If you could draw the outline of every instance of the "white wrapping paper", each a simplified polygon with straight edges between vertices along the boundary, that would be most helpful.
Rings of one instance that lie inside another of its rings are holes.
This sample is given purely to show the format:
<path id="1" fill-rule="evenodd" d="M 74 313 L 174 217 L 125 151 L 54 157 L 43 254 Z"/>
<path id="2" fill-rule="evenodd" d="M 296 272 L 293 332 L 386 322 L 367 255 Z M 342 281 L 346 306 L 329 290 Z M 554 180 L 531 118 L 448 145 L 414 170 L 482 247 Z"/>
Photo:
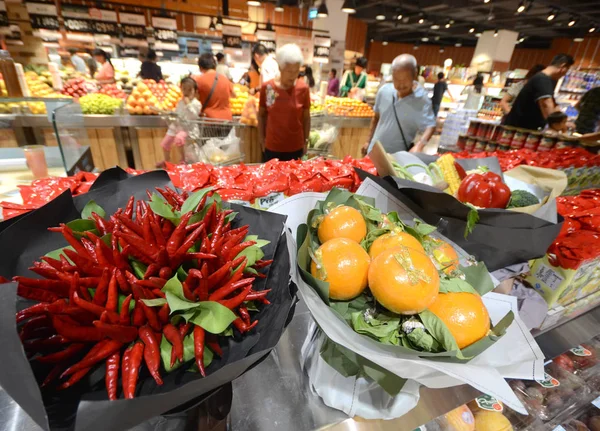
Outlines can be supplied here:
<path id="1" fill-rule="evenodd" d="M 503 378 L 540 379 L 543 375 L 543 354 L 518 315 L 516 299 L 508 296 L 490 293 L 483 298 L 492 320 L 495 324 L 511 309 L 515 314 L 515 318 L 504 337 L 482 354 L 467 364 L 433 361 L 390 351 L 389 347 L 355 332 L 325 304 L 314 290 L 301 279 L 297 269 L 293 264 L 292 272 L 298 286 L 300 295 L 308 307 L 317 324 L 330 340 L 372 361 L 398 376 L 414 380 L 418 383 L 433 388 L 441 388 L 467 384 L 502 401 L 514 410 L 526 415 L 526 411 Z M 313 209 L 317 201 L 324 199 L 325 195 L 318 193 L 306 193 L 293 196 L 271 207 L 269 211 L 288 215 L 287 225 L 290 230 L 287 235 L 290 250 L 294 255 L 297 248 L 294 238 L 298 225 L 305 222 L 309 211 Z M 396 199 L 371 181 L 366 180 L 356 194 L 375 198 L 377 208 L 385 212 L 396 211 L 403 220 L 412 220 L 415 216 Z M 335 389 L 311 379 L 314 390 L 324 399 L 335 400 Z M 404 413 L 416 405 L 416 400 L 401 394 L 403 400 L 400 406 L 386 411 L 391 414 L 400 411 Z M 383 391 L 379 388 L 365 386 L 366 391 Z M 374 399 L 383 399 L 381 393 L 370 397 Z M 312 376 L 319 376 L 321 372 L 313 371 Z M 462 257 L 466 256 L 463 250 L 458 250 Z M 347 413 L 348 405 L 343 410 Z"/>

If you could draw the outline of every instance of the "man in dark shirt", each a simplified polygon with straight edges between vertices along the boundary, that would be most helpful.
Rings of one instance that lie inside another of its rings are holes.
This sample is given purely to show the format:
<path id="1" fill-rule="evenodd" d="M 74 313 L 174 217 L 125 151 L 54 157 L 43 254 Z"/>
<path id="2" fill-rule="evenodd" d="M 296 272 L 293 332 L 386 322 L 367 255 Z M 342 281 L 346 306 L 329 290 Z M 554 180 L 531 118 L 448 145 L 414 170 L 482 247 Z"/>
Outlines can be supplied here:
<path id="1" fill-rule="evenodd" d="M 435 117 L 437 117 L 445 91 L 446 93 L 447 91 L 453 101 L 452 95 L 449 92 L 447 83 L 445 80 L 444 74 L 441 72 L 437 74 L 438 82 L 434 85 L 433 94 L 431 99 L 432 103 L 432 107 Z"/>
<path id="2" fill-rule="evenodd" d="M 506 117 L 505 125 L 532 130 L 542 129 L 545 126 L 548 115 L 552 113 L 560 110 L 556 104 L 553 97 L 556 81 L 565 75 L 569 69 L 574 63 L 573 57 L 566 54 L 559 54 L 553 58 L 551 64 L 539 73 L 529 79 L 517 97 L 511 110 Z"/>
<path id="3" fill-rule="evenodd" d="M 141 66 L 140 75 L 142 79 L 151 79 L 157 82 L 161 81 L 163 79 L 161 67 L 156 64 L 157 58 L 157 53 L 151 49 L 147 51 L 146 59 Z"/>
<path id="4" fill-rule="evenodd" d="M 575 122 L 576 126 L 576 131 L 581 134 L 587 134 L 595 132 L 600 118 L 600 87 L 596 87 L 586 92 L 576 106 L 579 111 L 579 114 Z"/>

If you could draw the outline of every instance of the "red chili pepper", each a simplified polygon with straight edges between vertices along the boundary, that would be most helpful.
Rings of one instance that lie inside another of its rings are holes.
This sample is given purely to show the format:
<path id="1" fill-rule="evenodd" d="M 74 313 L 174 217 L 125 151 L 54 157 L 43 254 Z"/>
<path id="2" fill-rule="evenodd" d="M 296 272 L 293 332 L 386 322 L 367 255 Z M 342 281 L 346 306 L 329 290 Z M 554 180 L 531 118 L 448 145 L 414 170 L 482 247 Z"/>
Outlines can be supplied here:
<path id="1" fill-rule="evenodd" d="M 75 265 L 79 270 L 86 274 L 96 276 L 100 276 L 102 272 L 102 268 L 99 267 L 91 260 L 72 250 L 65 248 L 63 252 Z"/>
<path id="2" fill-rule="evenodd" d="M 270 292 L 270 289 L 267 289 L 262 291 L 256 292 L 251 292 L 246 298 L 246 300 L 254 300 L 258 299 L 263 298 Z"/>
<path id="3" fill-rule="evenodd" d="M 46 387 L 48 385 L 54 380 L 59 377 L 60 373 L 64 370 L 65 366 L 63 363 L 59 363 L 54 366 L 50 372 L 46 377 L 40 386 L 42 388 Z"/>
<path id="4" fill-rule="evenodd" d="M 50 327 L 51 323 L 50 317 L 46 315 L 40 315 L 32 318 L 25 323 L 21 328 L 19 334 L 21 341 L 31 338 L 33 333 L 40 328 Z"/>
<path id="5" fill-rule="evenodd" d="M 125 299 L 122 304 L 121 309 L 119 315 L 119 324 L 122 325 L 130 325 L 130 318 L 129 313 L 130 315 L 129 307 L 130 309 L 130 303 L 132 299 L 132 294 L 129 294 Z"/>
<path id="6" fill-rule="evenodd" d="M 196 361 L 197 366 L 202 376 L 205 377 L 206 375 L 204 364 L 204 346 L 205 330 L 200 326 L 195 325 L 193 330 L 194 338 L 194 350 Z"/>
<path id="7" fill-rule="evenodd" d="M 176 253 L 179 248 L 182 244 L 185 238 L 185 228 L 189 220 L 193 216 L 192 212 L 188 212 L 181 217 L 180 224 L 175 229 L 168 240 L 166 249 L 169 257 L 173 257 Z"/>
<path id="8" fill-rule="evenodd" d="M 206 345 L 216 354 L 220 357 L 223 357 L 223 353 L 220 345 L 217 338 L 214 334 L 207 334 L 206 339 Z"/>
<path id="9" fill-rule="evenodd" d="M 141 326 L 145 324 L 147 320 L 143 309 L 140 301 L 135 301 L 135 304 L 133 312 L 132 321 L 132 325 L 137 327 Z"/>
<path id="10" fill-rule="evenodd" d="M 137 201 L 136 204 L 136 222 L 140 223 L 143 217 L 144 217 L 143 206 L 143 201 Z"/>
<path id="11" fill-rule="evenodd" d="M 47 256 L 41 257 L 42 261 L 43 261 L 47 263 L 51 266 L 58 271 L 62 271 L 63 270 L 62 263 L 61 261 Z"/>
<path id="12" fill-rule="evenodd" d="M 114 258 L 112 254 L 112 250 L 109 250 L 107 254 L 101 245 L 107 246 L 101 239 L 97 238 L 95 241 L 96 254 L 96 258 L 99 265 L 103 267 L 111 267 L 114 263 Z"/>
<path id="13" fill-rule="evenodd" d="M 35 262 L 33 266 L 28 268 L 33 272 L 47 279 L 54 280 L 60 279 L 57 273 L 58 271 L 48 264 L 44 264 L 39 262 Z M 8 280 L 3 277 L 0 279 L 0 283 L 8 282 Z"/>
<path id="14" fill-rule="evenodd" d="M 256 241 L 247 241 L 232 247 L 232 248 L 225 257 L 228 259 L 232 259 L 234 258 L 241 252 L 247 248 L 252 246 L 256 244 Z"/>
<path id="15" fill-rule="evenodd" d="M 510 188 L 502 181 L 500 176 L 491 172 L 487 172 L 483 174 L 469 174 L 461 183 L 457 193 L 457 197 L 461 202 L 470 203 L 473 205 L 484 208 L 506 208 L 511 196 Z"/>
<path id="16" fill-rule="evenodd" d="M 76 383 L 80 381 L 91 369 L 91 367 L 87 367 L 76 372 L 65 382 L 56 387 L 59 390 L 63 390 L 68 388 L 72 386 Z"/>
<path id="17" fill-rule="evenodd" d="M 162 247 L 166 246 L 166 241 L 160 226 L 158 222 L 155 220 L 153 220 L 149 222 L 154 236 L 158 245 Z"/>
<path id="18" fill-rule="evenodd" d="M 90 256 L 91 256 L 91 260 L 95 262 L 98 262 L 98 258 L 96 254 L 96 249 L 94 243 L 90 241 L 90 240 L 84 237 L 83 236 L 80 240 L 81 243 L 87 251 Z"/>
<path id="19" fill-rule="evenodd" d="M 45 338 L 38 339 L 32 340 L 27 340 L 22 343 L 24 348 L 24 349 L 32 351 L 36 353 L 40 352 L 47 349 L 55 349 L 71 342 L 70 340 L 63 336 L 59 335 L 55 335 Z"/>
<path id="20" fill-rule="evenodd" d="M 131 357 L 133 346 L 130 346 L 124 351 L 121 363 L 121 376 L 122 388 L 123 394 L 125 398 L 133 398 L 133 393 L 129 397 L 128 387 L 130 375 L 130 365 Z"/>
<path id="21" fill-rule="evenodd" d="M 172 222 L 168 221 L 170 220 L 164 219 L 161 228 L 161 230 L 165 239 L 171 238 L 170 237 L 175 227 Z"/>
<path id="22" fill-rule="evenodd" d="M 177 201 L 173 198 L 171 194 L 170 194 L 165 190 L 158 188 L 155 189 L 161 194 L 168 204 L 172 207 L 177 208 Z"/>
<path id="23" fill-rule="evenodd" d="M 273 263 L 273 262 L 272 258 L 271 260 L 259 260 L 252 266 L 256 269 L 261 269 Z"/>
<path id="24" fill-rule="evenodd" d="M 92 213 L 92 217 L 94 220 L 95 224 L 98 231 L 101 235 L 105 235 L 112 232 L 113 227 L 111 222 L 104 219 L 94 212 Z"/>
<path id="25" fill-rule="evenodd" d="M 139 368 L 141 364 L 145 351 L 145 345 L 137 341 L 134 345 L 130 354 L 129 360 L 127 386 L 124 392 L 126 398 L 134 398 L 139 372 Z"/>
<path id="26" fill-rule="evenodd" d="M 162 385 L 163 383 L 159 372 L 160 362 L 160 349 L 153 332 L 148 326 L 139 327 L 139 336 L 145 345 L 144 356 L 145 361 L 150 373 L 158 385 Z"/>
<path id="27" fill-rule="evenodd" d="M 193 326 L 191 322 L 190 322 L 180 325 L 179 330 L 180 334 L 182 339 L 186 337 L 187 336 L 189 331 L 192 327 Z"/>
<path id="28" fill-rule="evenodd" d="M 99 317 L 107 310 L 105 308 L 97 304 L 92 303 L 85 300 L 79 297 L 79 295 L 75 291 L 73 298 L 75 304 L 82 309 L 91 313 Z M 111 312 L 115 315 L 117 313 Z M 118 314 L 117 317 L 118 320 Z"/>
<path id="29" fill-rule="evenodd" d="M 189 286 L 189 283 L 186 281 L 185 280 L 182 284 L 182 288 L 185 298 L 189 301 L 195 301 L 196 299 L 196 297 Z"/>
<path id="30" fill-rule="evenodd" d="M 221 281 L 228 275 L 230 270 L 232 267 L 232 262 L 227 262 L 221 267 L 217 270 L 212 273 L 208 278 L 208 286 L 209 292 L 214 287 L 218 286 Z"/>
<path id="31" fill-rule="evenodd" d="M 105 383 L 109 400 L 117 400 L 118 382 L 118 378 L 120 362 L 120 354 L 118 351 L 109 356 L 106 362 Z"/>
<path id="32" fill-rule="evenodd" d="M 81 351 L 86 345 L 82 343 L 72 343 L 63 350 L 58 352 L 35 358 L 38 362 L 43 363 L 58 363 L 71 358 Z"/>
<path id="33" fill-rule="evenodd" d="M 144 279 L 148 279 L 149 277 L 154 276 L 158 274 L 160 270 L 160 267 L 156 264 L 153 263 L 147 267 L 146 272 L 145 272 L 143 277 Z"/>
<path id="34" fill-rule="evenodd" d="M 154 289 L 150 291 L 153 293 L 156 298 L 166 298 L 166 294 L 159 289 Z"/>
<path id="35" fill-rule="evenodd" d="M 149 259 L 153 259 L 153 258 L 157 251 L 156 247 L 151 244 L 146 242 L 143 238 L 133 235 L 129 234 L 119 231 L 118 236 L 128 244 L 129 244 L 132 249 L 136 250 L 141 253 Z"/>
<path id="36" fill-rule="evenodd" d="M 84 258 L 91 259 L 91 257 L 85 248 L 76 238 L 73 233 L 72 229 L 65 224 L 61 224 L 59 228 L 49 228 L 48 230 L 55 232 L 61 232 L 64 237 L 67 241 L 73 248 L 77 254 L 81 255 Z"/>
<path id="37" fill-rule="evenodd" d="M 100 321 L 94 321 L 93 323 L 95 327 L 99 329 L 103 336 L 107 337 L 125 344 L 133 341 L 137 338 L 138 332 L 136 327 L 131 326 L 127 326 L 115 324 L 104 323 Z"/>
<path id="38" fill-rule="evenodd" d="M 144 240 L 148 243 L 154 244 L 156 243 L 156 239 L 154 237 L 150 223 L 148 217 L 144 217 L 141 221 L 143 230 L 143 234 L 142 236 Z"/>
<path id="39" fill-rule="evenodd" d="M 162 268 L 161 268 L 159 272 L 159 277 L 166 280 L 170 279 L 173 275 L 173 271 L 170 267 L 166 266 Z"/>
<path id="40" fill-rule="evenodd" d="M 118 243 L 118 236 L 113 233 L 111 236 L 111 243 L 113 258 L 114 263 L 119 269 L 126 270 L 130 268 L 130 266 L 125 256 L 119 252 Z M 126 247 L 122 251 L 127 253 Z"/>
<path id="41" fill-rule="evenodd" d="M 175 256 L 182 255 L 188 252 L 188 251 L 201 236 L 205 229 L 205 225 L 203 223 L 197 228 L 185 239 L 183 243 L 178 249 L 175 254 Z"/>
<path id="42" fill-rule="evenodd" d="M 108 293 L 108 286 L 111 279 L 111 273 L 109 269 L 105 268 L 100 279 L 100 281 L 96 289 L 92 302 L 95 304 L 102 305 L 106 304 L 107 297 Z"/>
<path id="43" fill-rule="evenodd" d="M 27 308 L 20 311 L 16 313 L 16 318 L 17 324 L 28 318 L 42 314 L 49 313 L 59 313 L 67 307 L 68 307 L 68 302 L 64 299 L 60 299 L 51 304 L 43 303 L 39 303 Z"/>
<path id="44" fill-rule="evenodd" d="M 85 342 L 101 340 L 103 337 L 99 330 L 94 327 L 88 327 L 77 325 L 70 323 L 60 316 L 52 316 L 52 323 L 58 334 L 73 341 L 81 341 Z"/>
<path id="45" fill-rule="evenodd" d="M 86 368 L 91 367 L 119 350 L 124 345 L 120 341 L 104 339 L 95 345 L 82 360 L 70 367 L 61 374 L 61 378 Z"/>
<path id="46" fill-rule="evenodd" d="M 28 287 L 23 284 L 19 284 L 17 290 L 17 294 L 23 298 L 37 301 L 47 303 L 51 303 L 56 301 L 60 299 L 60 296 L 50 291 Z"/>
<path id="47" fill-rule="evenodd" d="M 167 324 L 163 329 L 163 333 L 166 339 L 171 343 L 172 347 L 172 351 L 171 358 L 170 367 L 173 367 L 177 358 L 181 362 L 183 362 L 183 341 L 181 336 L 178 330 L 171 324 Z"/>
<path id="48" fill-rule="evenodd" d="M 203 238 L 200 249 L 200 252 L 204 253 L 208 253 L 210 250 L 210 240 L 208 236 L 207 236 Z"/>
<path id="49" fill-rule="evenodd" d="M 247 287 L 245 287 L 243 291 L 236 296 L 230 299 L 222 300 L 217 301 L 229 309 L 234 309 L 244 302 L 244 301 L 253 287 L 250 283 Z"/>
<path id="50" fill-rule="evenodd" d="M 120 269 L 117 269 L 115 273 L 117 281 L 117 282 L 122 293 L 126 293 L 127 294 L 131 292 L 131 288 L 125 277 Z"/>
<path id="51" fill-rule="evenodd" d="M 131 220 L 133 216 L 134 206 L 134 204 L 135 200 L 133 196 L 131 196 L 128 201 L 125 209 L 124 214 L 127 218 Z"/>
<path id="52" fill-rule="evenodd" d="M 16 276 L 12 279 L 28 287 L 49 291 L 57 294 L 63 297 L 67 297 L 69 292 L 69 283 L 62 280 L 54 280 L 34 279 L 20 276 Z"/>
<path id="53" fill-rule="evenodd" d="M 227 297 L 229 295 L 234 292 L 238 289 L 243 288 L 245 289 L 248 286 L 252 287 L 251 285 L 255 279 L 254 277 L 236 280 L 232 277 L 232 281 L 230 281 L 222 287 L 218 289 L 209 296 L 209 301 L 217 301 Z"/>
<path id="54" fill-rule="evenodd" d="M 107 299 L 105 308 L 110 311 L 116 311 L 118 306 L 118 292 L 116 276 L 115 270 L 113 270 L 109 284 L 108 289 Z"/>
<path id="55" fill-rule="evenodd" d="M 183 260 L 195 259 L 202 260 L 210 260 L 215 259 L 218 257 L 214 254 L 199 252 L 195 252 L 193 253 L 188 253 L 184 255 L 183 256 Z"/>
<path id="56" fill-rule="evenodd" d="M 241 305 L 240 305 L 238 309 L 240 316 L 244 322 L 245 324 L 249 325 L 250 323 L 250 315 L 246 307 Z"/>
<path id="57" fill-rule="evenodd" d="M 169 320 L 170 310 L 168 303 L 165 303 L 160 309 L 158 313 L 158 317 L 161 324 L 163 325 L 167 324 Z"/>
<path id="58" fill-rule="evenodd" d="M 142 299 L 148 299 L 148 295 L 145 294 L 143 289 L 136 284 L 133 287 L 133 292 L 136 299 L 136 307 L 138 303 L 143 311 L 149 325 L 156 331 L 160 331 L 161 327 L 156 311 L 151 307 L 149 307 L 143 303 Z"/>
<path id="59" fill-rule="evenodd" d="M 249 325 L 247 325 L 243 322 L 241 318 L 237 318 L 237 319 L 233 321 L 233 324 L 240 333 L 244 333 L 247 332 L 253 328 L 258 324 L 258 320 L 256 320 Z"/>

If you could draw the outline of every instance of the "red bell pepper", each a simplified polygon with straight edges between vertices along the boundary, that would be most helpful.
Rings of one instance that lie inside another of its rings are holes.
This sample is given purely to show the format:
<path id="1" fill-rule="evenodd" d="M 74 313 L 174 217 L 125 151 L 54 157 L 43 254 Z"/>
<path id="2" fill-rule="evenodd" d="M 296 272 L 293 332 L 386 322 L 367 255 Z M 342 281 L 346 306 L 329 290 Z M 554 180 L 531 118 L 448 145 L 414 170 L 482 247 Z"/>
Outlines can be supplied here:
<path id="1" fill-rule="evenodd" d="M 457 194 L 458 200 L 465 203 L 469 203 L 478 207 L 485 208 L 506 208 L 511 196 L 510 188 L 502 181 L 501 177 L 494 173 L 490 172 L 482 174 L 475 173 L 467 176 L 461 183 Z"/>

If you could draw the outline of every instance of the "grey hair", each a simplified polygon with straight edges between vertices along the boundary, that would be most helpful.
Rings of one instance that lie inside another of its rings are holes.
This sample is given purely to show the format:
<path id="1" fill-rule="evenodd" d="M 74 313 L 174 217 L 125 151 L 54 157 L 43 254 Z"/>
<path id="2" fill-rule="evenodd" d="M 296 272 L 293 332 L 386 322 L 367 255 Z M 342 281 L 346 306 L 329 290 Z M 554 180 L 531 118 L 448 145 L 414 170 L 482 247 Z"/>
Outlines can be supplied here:
<path id="1" fill-rule="evenodd" d="M 411 70 L 415 75 L 417 72 L 417 62 L 416 58 L 412 55 L 408 54 L 401 54 L 394 59 L 392 63 L 391 68 L 392 72 L 401 69 L 407 69 Z"/>
<path id="2" fill-rule="evenodd" d="M 302 52 L 298 45 L 294 44 L 286 44 L 277 50 L 276 54 L 276 58 L 277 62 L 281 68 L 289 64 L 298 64 L 302 65 L 304 62 Z"/>

